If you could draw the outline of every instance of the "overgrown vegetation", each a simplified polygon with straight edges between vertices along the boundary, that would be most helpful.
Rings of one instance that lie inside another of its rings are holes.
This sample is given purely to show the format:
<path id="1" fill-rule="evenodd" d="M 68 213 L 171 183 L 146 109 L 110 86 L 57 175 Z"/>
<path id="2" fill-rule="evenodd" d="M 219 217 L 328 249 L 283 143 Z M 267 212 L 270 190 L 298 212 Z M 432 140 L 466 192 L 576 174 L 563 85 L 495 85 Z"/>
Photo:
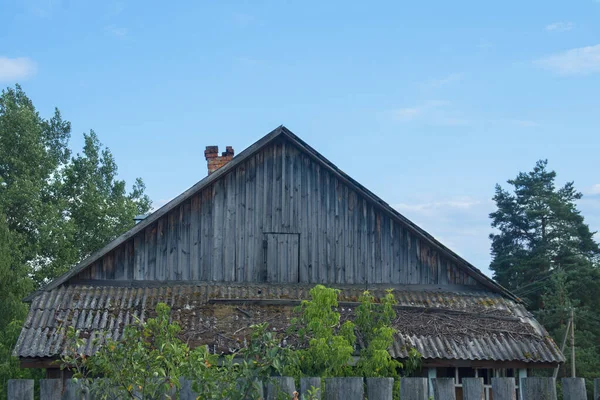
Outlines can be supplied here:
<path id="1" fill-rule="evenodd" d="M 297 378 L 304 376 L 334 377 L 347 376 L 384 377 L 398 377 L 402 364 L 392 358 L 388 350 L 392 344 L 394 331 L 391 326 L 395 313 L 392 308 L 396 301 L 390 291 L 380 303 L 369 292 L 365 292 L 357 309 L 356 325 L 349 321 L 341 323 L 337 305 L 338 290 L 318 285 L 311 290 L 311 300 L 304 301 L 298 310 L 299 316 L 288 333 L 299 336 L 301 345 L 297 348 L 283 346 L 283 338 L 271 331 L 267 323 L 253 326 L 247 345 L 234 354 L 222 355 L 211 354 L 205 345 L 191 350 L 178 336 L 180 329 L 179 324 L 169 322 L 170 308 L 161 302 L 156 309 L 157 317 L 126 326 L 122 337 L 118 341 L 102 337 L 95 339 L 94 345 L 101 346 L 94 356 L 89 357 L 82 352 L 85 342 L 80 332 L 69 327 L 68 336 L 69 342 L 61 362 L 61 368 L 70 368 L 75 372 L 74 376 L 99 399 L 154 399 L 175 398 L 180 390 L 180 378 L 184 377 L 192 382 L 199 399 L 233 399 L 260 398 L 263 383 L 275 376 L 293 376 Z M 356 333 L 366 346 L 358 353 L 358 361 L 354 363 Z M 412 351 L 412 365 L 417 365 L 418 353 Z M 104 377 L 100 381 L 94 377 Z"/>

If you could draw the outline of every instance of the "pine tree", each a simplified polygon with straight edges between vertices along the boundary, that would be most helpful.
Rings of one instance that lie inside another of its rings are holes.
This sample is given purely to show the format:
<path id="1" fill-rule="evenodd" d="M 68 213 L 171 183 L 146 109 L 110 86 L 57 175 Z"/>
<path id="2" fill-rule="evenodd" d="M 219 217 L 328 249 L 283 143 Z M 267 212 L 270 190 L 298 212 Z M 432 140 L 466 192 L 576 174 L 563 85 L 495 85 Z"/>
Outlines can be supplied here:
<path id="1" fill-rule="evenodd" d="M 574 183 L 570 182 L 559 188 L 555 187 L 556 172 L 548 170 L 546 160 L 538 161 L 531 172 L 518 174 L 516 178 L 507 182 L 513 190 L 507 191 L 497 184 L 494 200 L 498 209 L 489 215 L 495 232 L 490 235 L 492 255 L 491 269 L 495 279 L 525 301 L 530 309 L 558 343 L 562 341 L 572 308 L 575 312 L 575 332 L 577 367 L 577 376 L 590 378 L 600 376 L 600 265 L 598 264 L 600 249 L 576 205 L 582 194 L 575 190 Z M 566 372 L 571 367 L 568 359 Z"/>

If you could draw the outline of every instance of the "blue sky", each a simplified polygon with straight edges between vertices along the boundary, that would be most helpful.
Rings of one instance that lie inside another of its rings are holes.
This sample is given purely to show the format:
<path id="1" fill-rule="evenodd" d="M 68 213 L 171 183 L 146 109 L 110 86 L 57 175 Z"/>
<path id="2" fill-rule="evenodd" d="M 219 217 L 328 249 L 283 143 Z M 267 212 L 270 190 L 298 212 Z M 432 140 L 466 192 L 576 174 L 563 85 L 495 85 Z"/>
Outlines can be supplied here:
<path id="1" fill-rule="evenodd" d="M 237 153 L 282 123 L 344 170 L 489 275 L 489 223 L 494 185 L 532 168 L 538 158 L 548 158 L 561 183 L 571 179 L 585 195 L 579 206 L 593 230 L 600 230 L 600 175 L 597 161 L 600 151 L 600 1 L 525 1 L 321 2 L 303 1 L 189 2 L 49 0 L 5 0 L 0 3 L 0 86 L 20 83 L 43 115 L 49 116 L 56 105 L 73 125 L 72 148 L 80 150 L 83 132 L 93 128 L 116 157 L 121 177 L 131 183 L 137 175 L 144 178 L 150 196 L 159 207 L 207 174 L 203 152 L 205 145 L 233 145 Z"/>

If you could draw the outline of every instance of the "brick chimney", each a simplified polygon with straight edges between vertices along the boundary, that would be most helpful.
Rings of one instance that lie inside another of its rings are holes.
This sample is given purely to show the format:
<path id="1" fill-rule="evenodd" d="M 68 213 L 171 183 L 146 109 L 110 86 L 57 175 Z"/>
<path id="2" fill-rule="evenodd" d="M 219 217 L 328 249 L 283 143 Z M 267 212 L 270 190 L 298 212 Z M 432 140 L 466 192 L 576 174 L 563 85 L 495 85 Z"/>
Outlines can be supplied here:
<path id="1" fill-rule="evenodd" d="M 205 152 L 205 157 L 207 161 L 208 169 L 208 174 L 210 175 L 218 169 L 225 165 L 233 159 L 234 153 L 232 146 L 226 146 L 226 151 L 219 156 L 218 146 L 207 146 Z"/>

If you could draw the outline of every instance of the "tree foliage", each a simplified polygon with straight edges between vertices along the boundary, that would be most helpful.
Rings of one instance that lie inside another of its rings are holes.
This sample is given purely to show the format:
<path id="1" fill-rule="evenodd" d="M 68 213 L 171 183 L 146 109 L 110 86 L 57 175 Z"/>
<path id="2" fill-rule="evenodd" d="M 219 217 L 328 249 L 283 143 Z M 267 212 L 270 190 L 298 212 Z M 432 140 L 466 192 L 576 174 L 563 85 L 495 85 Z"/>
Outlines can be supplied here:
<path id="1" fill-rule="evenodd" d="M 85 136 L 85 146 L 82 154 L 72 157 L 68 145 L 71 134 L 71 126 L 56 109 L 48 120 L 41 116 L 20 86 L 3 90 L 0 96 L 0 269 L 2 310 L 0 310 L 0 363 L 0 399 L 6 395 L 5 384 L 10 377 L 29 376 L 33 371 L 18 371 L 16 360 L 10 356 L 27 310 L 21 299 L 38 287 L 61 273 L 133 225 L 133 216 L 150 210 L 150 202 L 145 193 L 142 180 L 137 180 L 131 191 L 127 191 L 125 182 L 117 179 L 117 165 L 110 151 L 101 144 L 93 132 Z"/>
<path id="2" fill-rule="evenodd" d="M 524 300 L 552 335 L 558 344 L 562 341 L 572 306 L 575 310 L 576 324 L 576 341 L 578 376 L 588 377 L 600 375 L 600 268 L 598 264 L 599 246 L 575 203 L 582 198 L 582 194 L 576 190 L 573 182 L 568 182 L 561 187 L 556 186 L 556 173 L 548 169 L 548 161 L 542 160 L 537 162 L 532 171 L 519 173 L 516 178 L 508 181 L 512 190 L 506 190 L 497 184 L 494 200 L 498 209 L 490 214 L 495 232 L 490 235 L 493 260 L 490 266 L 496 280 Z"/>
<path id="3" fill-rule="evenodd" d="M 299 308 L 300 317 L 292 322 L 295 328 L 303 346 L 298 352 L 299 368 L 302 374 L 306 376 L 317 376 L 326 377 L 345 376 L 350 372 L 353 353 L 356 339 L 354 331 L 355 325 L 349 320 L 340 325 L 340 314 L 337 310 L 339 290 L 320 285 L 316 285 L 310 292 L 311 300 L 304 300 Z"/>

